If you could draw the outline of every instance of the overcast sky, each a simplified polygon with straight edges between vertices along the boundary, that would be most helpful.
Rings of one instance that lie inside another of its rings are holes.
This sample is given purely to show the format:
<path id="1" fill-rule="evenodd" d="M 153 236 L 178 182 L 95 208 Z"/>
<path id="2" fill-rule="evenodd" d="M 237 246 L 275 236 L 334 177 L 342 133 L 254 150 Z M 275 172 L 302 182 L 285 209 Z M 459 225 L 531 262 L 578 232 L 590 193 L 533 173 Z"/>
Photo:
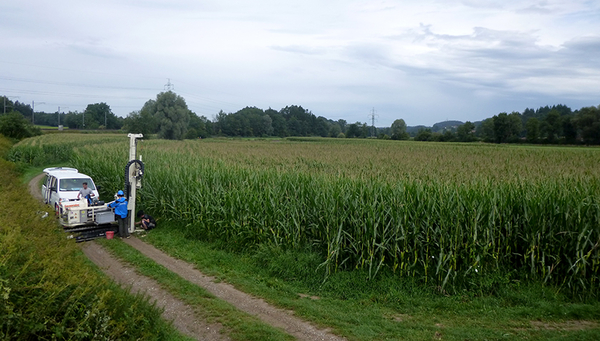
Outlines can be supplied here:
<path id="1" fill-rule="evenodd" d="M 300 105 L 318 116 L 371 123 L 370 115 L 374 107 L 377 126 L 389 126 L 396 118 L 403 118 L 408 125 L 429 125 L 448 119 L 477 121 L 501 113 L 563 103 L 574 109 L 600 104 L 600 1 L 469 0 L 369 1 L 352 0 L 304 1 L 184 0 L 130 0 L 74 1 L 8 0 L 0 2 L 0 94 L 25 103 L 36 102 L 35 111 L 83 111 L 88 104 L 106 102 L 118 116 L 126 116 L 165 89 L 169 78 L 175 92 L 183 97 L 191 110 L 210 119 L 221 110 L 228 113 L 249 106 L 278 109 L 290 105 Z"/>

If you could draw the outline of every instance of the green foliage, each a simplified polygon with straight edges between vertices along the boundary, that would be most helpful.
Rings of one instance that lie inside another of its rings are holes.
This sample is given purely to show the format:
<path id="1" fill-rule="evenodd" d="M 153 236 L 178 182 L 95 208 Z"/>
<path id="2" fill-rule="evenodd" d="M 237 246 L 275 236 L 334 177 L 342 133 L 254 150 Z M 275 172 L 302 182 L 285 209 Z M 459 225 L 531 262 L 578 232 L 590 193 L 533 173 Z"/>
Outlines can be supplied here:
<path id="1" fill-rule="evenodd" d="M 488 118 L 483 121 L 477 129 L 476 132 L 476 136 L 480 137 L 481 138 L 486 142 L 494 142 L 495 139 L 494 134 L 494 122 L 493 118 Z"/>
<path id="2" fill-rule="evenodd" d="M 526 124 L 527 137 L 527 141 L 530 143 L 537 143 L 539 138 L 540 132 L 540 123 L 538 119 L 534 117 L 528 120 Z"/>
<path id="3" fill-rule="evenodd" d="M 414 138 L 415 141 L 431 141 L 432 139 L 432 133 L 430 129 L 420 129 L 417 134 Z"/>
<path id="4" fill-rule="evenodd" d="M 321 116 L 317 117 L 308 110 L 300 106 L 291 105 L 277 111 L 271 108 L 264 110 L 254 107 L 246 107 L 234 113 L 226 113 L 221 111 L 216 115 L 214 124 L 212 125 L 213 133 L 218 135 L 229 136 L 256 137 L 277 136 L 282 137 L 295 136 L 299 137 L 306 136 L 336 137 L 343 132 L 348 137 L 368 137 L 369 129 L 365 124 L 358 122 L 349 131 L 345 120 L 332 121 Z"/>
<path id="5" fill-rule="evenodd" d="M 596 107 L 587 107 L 580 110 L 576 116 L 576 120 L 577 126 L 581 131 L 581 136 L 584 143 L 589 144 L 600 144 L 600 106 Z"/>
<path id="6" fill-rule="evenodd" d="M 2 135 L 0 135 L 0 159 L 6 159 L 8 155 L 8 153 L 11 148 L 13 144 L 11 140 Z"/>
<path id="7" fill-rule="evenodd" d="M 475 133 L 475 126 L 472 122 L 468 121 L 462 125 L 457 128 L 457 140 L 460 142 L 472 142 L 476 140 Z"/>
<path id="8" fill-rule="evenodd" d="M 19 140 L 29 137 L 40 135 L 41 131 L 37 128 L 36 128 L 19 113 L 17 112 L 11 112 L 0 116 L 0 133 L 6 137 L 14 139 Z"/>
<path id="9" fill-rule="evenodd" d="M 158 125 L 154 116 L 152 112 L 153 101 L 148 101 L 140 111 L 135 111 L 130 113 L 125 120 L 124 125 L 124 129 L 129 133 L 141 133 L 146 137 L 156 133 L 158 129 Z"/>
<path id="10" fill-rule="evenodd" d="M 552 109 L 546 116 L 543 121 L 542 126 L 542 133 L 544 134 L 545 138 L 548 143 L 556 143 L 556 142 L 561 134 L 561 129 L 560 114 L 556 109 Z"/>
<path id="11" fill-rule="evenodd" d="M 185 138 L 187 139 L 204 138 L 209 137 L 208 129 L 211 125 L 211 122 L 207 118 L 203 116 L 199 117 L 194 113 L 190 111 L 189 128 Z"/>
<path id="12" fill-rule="evenodd" d="M 120 129 L 123 124 L 123 119 L 113 114 L 110 108 L 110 106 L 103 102 L 102 103 L 88 104 L 83 114 L 85 117 L 85 129 L 97 129 L 104 126 L 104 129 Z"/>
<path id="13" fill-rule="evenodd" d="M 187 137 L 194 138 L 199 136 L 203 133 L 201 125 L 193 118 L 194 114 L 189 110 L 185 101 L 182 97 L 171 91 L 158 93 L 156 100 L 150 100 L 146 102 L 141 110 L 130 113 L 125 120 L 125 129 L 131 133 L 141 133 L 147 136 L 156 132 L 160 138 L 174 140 L 181 140 Z M 190 121 L 195 132 L 194 136 L 188 135 L 187 131 L 190 127 Z"/>
<path id="14" fill-rule="evenodd" d="M 36 166 L 61 163 L 67 163 L 73 157 L 75 148 L 87 145 L 96 145 L 118 141 L 127 141 L 126 136 L 111 134 L 95 134 L 91 135 L 79 134 L 66 134 L 62 133 L 60 134 L 44 135 L 26 139 L 13 146 L 8 153 L 7 159 L 13 162 Z"/>
<path id="15" fill-rule="evenodd" d="M 361 133 L 360 128 L 360 122 L 358 122 L 349 125 L 347 130 L 345 134 L 345 137 L 350 138 L 356 137 L 360 137 Z"/>
<path id="16" fill-rule="evenodd" d="M 160 138 L 175 140 L 180 140 L 184 138 L 187 130 L 190 117 L 190 112 L 184 99 L 171 91 L 167 91 L 157 95 L 156 101 L 152 103 L 152 112 L 158 124 L 158 133 Z"/>
<path id="17" fill-rule="evenodd" d="M 394 140 L 407 140 L 409 139 L 409 135 L 406 130 L 407 128 L 405 121 L 402 119 L 397 119 L 392 123 L 391 128 L 391 139 Z"/>
<path id="18" fill-rule="evenodd" d="M 509 115 L 505 113 L 501 113 L 497 115 L 492 118 L 493 122 L 493 128 L 494 138 L 496 143 L 517 142 L 520 135 L 522 124 L 521 118 L 519 112 L 514 112 Z"/>

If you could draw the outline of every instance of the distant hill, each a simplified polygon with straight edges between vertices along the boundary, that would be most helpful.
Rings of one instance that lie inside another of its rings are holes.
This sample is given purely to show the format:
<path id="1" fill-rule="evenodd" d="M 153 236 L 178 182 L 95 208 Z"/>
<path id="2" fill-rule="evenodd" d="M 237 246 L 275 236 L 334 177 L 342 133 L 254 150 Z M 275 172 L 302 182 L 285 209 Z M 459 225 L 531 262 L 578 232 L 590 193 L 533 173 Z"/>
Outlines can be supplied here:
<path id="1" fill-rule="evenodd" d="M 407 126 L 407 131 L 411 136 L 415 136 L 420 130 L 425 129 L 429 129 L 433 132 L 442 132 L 447 129 L 454 131 L 461 125 L 465 123 L 461 121 L 452 120 L 448 120 L 450 121 L 445 121 L 436 123 L 432 126 L 419 125 L 415 126 Z"/>
<path id="2" fill-rule="evenodd" d="M 435 124 L 434 124 L 432 128 L 432 132 L 442 132 L 449 129 L 453 131 L 461 125 L 465 123 L 461 121 L 456 121 L 450 120 L 448 121 L 439 122 Z"/>

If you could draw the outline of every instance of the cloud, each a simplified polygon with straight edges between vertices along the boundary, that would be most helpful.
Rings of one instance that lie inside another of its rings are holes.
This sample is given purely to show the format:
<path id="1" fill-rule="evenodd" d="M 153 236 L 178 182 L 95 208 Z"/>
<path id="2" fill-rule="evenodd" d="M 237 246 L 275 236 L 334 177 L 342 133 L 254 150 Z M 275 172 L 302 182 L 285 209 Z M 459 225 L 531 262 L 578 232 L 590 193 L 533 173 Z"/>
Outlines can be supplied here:
<path id="1" fill-rule="evenodd" d="M 323 49 L 319 48 L 310 47 L 297 45 L 293 45 L 283 46 L 274 45 L 269 48 L 278 51 L 303 54 L 310 55 L 319 55 L 324 54 L 325 51 Z"/>

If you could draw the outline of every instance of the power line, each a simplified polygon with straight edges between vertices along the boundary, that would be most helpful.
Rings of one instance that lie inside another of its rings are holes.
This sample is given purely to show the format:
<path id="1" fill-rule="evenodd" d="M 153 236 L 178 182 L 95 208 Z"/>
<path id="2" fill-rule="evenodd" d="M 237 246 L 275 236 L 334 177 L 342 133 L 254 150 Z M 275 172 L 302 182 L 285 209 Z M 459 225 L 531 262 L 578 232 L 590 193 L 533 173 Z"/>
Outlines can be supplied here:
<path id="1" fill-rule="evenodd" d="M 111 85 L 109 86 L 95 85 L 76 83 L 62 82 L 58 82 L 42 81 L 29 79 L 6 77 L 0 76 L 0 79 L 4 80 L 29 83 L 49 85 L 59 85 L 75 87 L 94 88 L 99 88 L 121 90 L 135 90 L 146 91 L 153 90 L 157 92 L 158 88 L 149 88 L 127 87 L 117 86 Z"/>

